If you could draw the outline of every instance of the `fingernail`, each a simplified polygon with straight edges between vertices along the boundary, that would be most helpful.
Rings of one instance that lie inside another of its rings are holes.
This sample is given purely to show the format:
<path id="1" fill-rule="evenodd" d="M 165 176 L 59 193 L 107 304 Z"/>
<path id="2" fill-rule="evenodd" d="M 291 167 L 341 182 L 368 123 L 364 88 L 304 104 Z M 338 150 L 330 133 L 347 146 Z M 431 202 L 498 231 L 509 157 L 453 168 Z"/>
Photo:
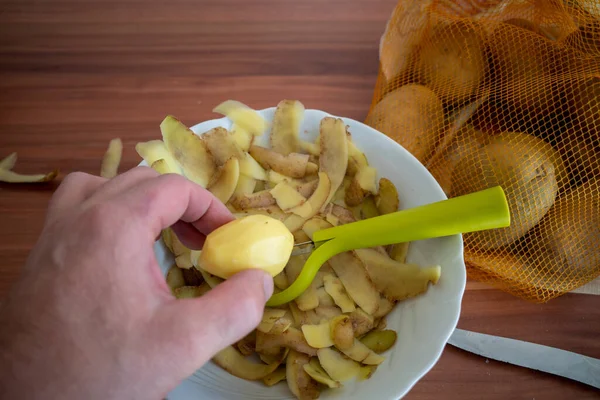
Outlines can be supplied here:
<path id="1" fill-rule="evenodd" d="M 273 279 L 269 274 L 265 273 L 264 276 L 263 288 L 265 295 L 265 300 L 269 299 L 273 293 L 274 287 Z"/>

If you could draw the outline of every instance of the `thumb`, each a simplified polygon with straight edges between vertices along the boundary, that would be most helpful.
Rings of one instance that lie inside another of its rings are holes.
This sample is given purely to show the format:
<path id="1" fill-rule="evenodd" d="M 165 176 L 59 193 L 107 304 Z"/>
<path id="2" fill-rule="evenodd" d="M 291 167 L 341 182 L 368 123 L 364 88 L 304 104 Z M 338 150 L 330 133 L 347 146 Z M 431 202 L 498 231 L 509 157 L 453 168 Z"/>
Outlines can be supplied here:
<path id="1" fill-rule="evenodd" d="M 261 320 L 266 302 L 273 292 L 273 278 L 263 270 L 246 270 L 233 276 L 200 298 L 175 300 L 167 304 L 161 311 L 160 326 L 156 328 L 163 333 L 160 347 L 166 351 L 165 357 L 172 359 L 175 355 L 179 362 L 178 368 L 186 376 L 192 373 L 213 357 L 217 352 L 241 339 L 257 327 Z"/>

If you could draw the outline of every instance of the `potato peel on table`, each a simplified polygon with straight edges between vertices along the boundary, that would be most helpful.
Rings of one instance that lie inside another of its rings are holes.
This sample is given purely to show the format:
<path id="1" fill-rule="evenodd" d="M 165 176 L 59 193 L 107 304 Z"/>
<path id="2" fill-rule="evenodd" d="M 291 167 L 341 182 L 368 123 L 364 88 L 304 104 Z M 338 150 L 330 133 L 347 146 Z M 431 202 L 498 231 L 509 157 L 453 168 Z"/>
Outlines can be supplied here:
<path id="1" fill-rule="evenodd" d="M 57 169 L 45 174 L 20 174 L 13 171 L 12 170 L 16 163 L 17 159 L 17 153 L 12 153 L 8 156 L 0 161 L 0 182 L 13 183 L 40 183 L 52 181 L 58 176 L 59 171 Z"/>

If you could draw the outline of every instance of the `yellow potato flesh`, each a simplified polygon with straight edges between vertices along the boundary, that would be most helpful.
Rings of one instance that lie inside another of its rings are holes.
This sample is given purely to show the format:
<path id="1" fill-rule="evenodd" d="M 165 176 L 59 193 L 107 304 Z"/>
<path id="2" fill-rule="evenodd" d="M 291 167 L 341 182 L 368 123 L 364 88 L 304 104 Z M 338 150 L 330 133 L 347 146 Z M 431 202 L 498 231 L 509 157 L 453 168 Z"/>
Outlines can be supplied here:
<path id="1" fill-rule="evenodd" d="M 311 347 L 319 349 L 333 346 L 334 344 L 331 334 L 331 330 L 329 322 L 326 322 L 321 324 L 315 325 L 303 325 L 301 328 L 305 338 L 308 343 Z"/>
<path id="2" fill-rule="evenodd" d="M 306 183 L 299 179 L 289 177 L 285 175 L 279 173 L 273 170 L 269 170 L 267 174 L 268 181 L 271 183 L 276 185 L 282 182 L 286 182 L 294 186 L 300 186 Z"/>
<path id="3" fill-rule="evenodd" d="M 0 161 L 0 169 L 9 170 L 10 170 L 15 166 L 17 159 L 17 154 L 18 153 L 14 152 Z"/>
<path id="4" fill-rule="evenodd" d="M 304 371 L 313 379 L 318 382 L 331 388 L 338 388 L 341 386 L 339 382 L 332 380 L 322 368 L 317 359 L 312 358 L 308 364 L 303 364 Z"/>
<path id="5" fill-rule="evenodd" d="M 270 192 L 274 198 L 280 208 L 285 211 L 304 204 L 306 200 L 296 189 L 284 181 L 277 184 Z"/>
<path id="6" fill-rule="evenodd" d="M 320 127 L 320 147 L 321 151 L 319 161 L 319 168 L 322 173 L 326 173 L 330 181 L 330 188 L 329 193 L 324 204 L 328 204 L 342 183 L 347 170 L 348 160 L 348 142 L 346 132 L 346 126 L 342 120 L 330 117 L 326 117 L 321 120 Z"/>
<path id="7" fill-rule="evenodd" d="M 169 168 L 168 164 L 167 163 L 164 159 L 160 159 L 151 164 L 151 168 L 153 169 L 160 174 L 166 174 L 173 173 Z"/>
<path id="8" fill-rule="evenodd" d="M 141 142 L 136 144 L 135 148 L 137 152 L 146 162 L 150 167 L 157 161 L 162 159 L 166 165 L 165 169 L 172 173 L 182 174 L 182 170 L 180 166 L 173 156 L 166 147 L 164 142 L 160 140 L 154 140 L 146 142 Z"/>
<path id="9" fill-rule="evenodd" d="M 325 173 L 319 173 L 319 183 L 316 190 L 308 200 L 299 206 L 290 209 L 291 212 L 305 219 L 310 218 L 317 214 L 320 209 L 326 201 L 327 197 L 330 192 L 331 183 L 328 177 Z"/>
<path id="10" fill-rule="evenodd" d="M 328 275 L 324 277 L 324 287 L 326 292 L 330 295 L 337 306 L 341 308 L 342 312 L 346 313 L 353 312 L 356 308 L 353 300 L 349 297 L 340 280 L 332 275 Z"/>
<path id="11" fill-rule="evenodd" d="M 228 346 L 214 356 L 213 361 L 218 365 L 233 375 L 243 379 L 252 380 L 257 380 L 262 379 L 276 370 L 280 363 L 281 362 L 275 362 L 269 365 L 255 363 L 244 357 L 232 346 Z"/>
<path id="12" fill-rule="evenodd" d="M 120 164 L 121 160 L 123 147 L 122 142 L 120 138 L 116 138 L 111 140 L 102 161 L 100 176 L 106 178 L 112 178 L 116 176 L 118 172 L 118 168 Z"/>
<path id="13" fill-rule="evenodd" d="M 270 141 L 272 149 L 277 152 L 286 155 L 297 151 L 299 134 L 301 124 L 304 117 L 304 113 L 305 109 L 303 104 L 299 101 L 295 100 L 283 100 L 278 105 L 274 115 L 273 123 Z"/>
<path id="14" fill-rule="evenodd" d="M 267 180 L 267 176 L 266 172 L 262 167 L 250 154 L 246 153 L 244 157 L 240 161 L 240 174 L 259 180 L 263 181 Z"/>
<path id="15" fill-rule="evenodd" d="M 239 148 L 244 151 L 248 151 L 248 150 L 252 144 L 253 140 L 253 135 L 243 128 L 234 124 L 231 129 L 231 132 L 233 139 Z"/>
<path id="16" fill-rule="evenodd" d="M 254 192 L 256 185 L 256 179 L 240 174 L 238 178 L 238 181 L 235 189 L 233 195 L 234 198 L 244 197 L 250 195 Z M 239 169 L 239 162 L 238 167 Z"/>
<path id="17" fill-rule="evenodd" d="M 212 111 L 226 116 L 230 119 L 237 125 L 249 132 L 253 135 L 258 136 L 262 135 L 268 128 L 268 122 L 257 112 L 241 102 L 232 100 L 227 100 L 214 108 Z"/>
<path id="18" fill-rule="evenodd" d="M 342 382 L 347 381 L 355 377 L 360 372 L 360 365 L 355 361 L 345 358 L 337 351 L 330 348 L 322 348 L 317 351 L 319 361 L 322 367 L 333 380 Z"/>
<path id="19" fill-rule="evenodd" d="M 202 269 L 216 276 L 226 279 L 243 270 L 250 269 L 261 269 L 273 276 L 275 276 L 281 272 L 289 260 L 294 244 L 294 237 L 281 221 L 262 215 L 253 215 L 235 220 L 216 229 L 207 236 L 204 246 L 199 258 L 199 264 Z"/>
<path id="20" fill-rule="evenodd" d="M 216 169 L 213 157 L 208 150 L 206 143 L 198 136 L 177 119 L 171 116 L 167 116 L 160 125 L 164 143 L 167 149 L 177 161 L 183 170 L 183 174 L 192 181 L 203 187 L 207 186 Z"/>
<path id="21" fill-rule="evenodd" d="M 223 166 L 218 177 L 208 188 L 211 193 L 224 204 L 227 203 L 232 196 L 237 186 L 239 177 L 239 161 L 235 158 L 230 158 Z"/>
<path id="22" fill-rule="evenodd" d="M 52 181 L 58 174 L 58 170 L 56 170 L 46 174 L 40 174 L 28 175 L 16 173 L 8 170 L 0 169 L 0 181 L 10 183 L 30 183 L 45 182 Z"/>
<path id="23" fill-rule="evenodd" d="M 371 350 L 364 344 L 357 339 L 354 339 L 354 342 L 352 346 L 346 349 L 338 347 L 345 355 L 354 360 L 368 365 L 377 365 L 381 364 L 385 359 Z"/>
<path id="24" fill-rule="evenodd" d="M 370 192 L 373 194 L 377 194 L 377 186 L 376 182 L 377 170 L 374 168 L 369 166 L 365 166 L 358 170 L 356 177 L 359 186 L 365 191 Z"/>

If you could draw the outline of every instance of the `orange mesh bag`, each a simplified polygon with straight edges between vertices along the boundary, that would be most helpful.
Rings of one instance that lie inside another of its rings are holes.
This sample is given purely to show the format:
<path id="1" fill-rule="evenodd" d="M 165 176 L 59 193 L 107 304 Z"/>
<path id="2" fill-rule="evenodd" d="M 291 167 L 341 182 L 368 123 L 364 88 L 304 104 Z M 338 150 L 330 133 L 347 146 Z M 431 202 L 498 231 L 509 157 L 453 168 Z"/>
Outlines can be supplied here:
<path id="1" fill-rule="evenodd" d="M 399 0 L 380 42 L 380 71 L 371 108 L 366 123 L 388 135 L 405 147 L 429 169 L 450 198 L 501 184 L 506 192 L 512 217 L 511 227 L 465 235 L 465 259 L 470 277 L 493 285 L 517 296 L 536 302 L 545 302 L 591 281 L 600 275 L 600 0 Z"/>

